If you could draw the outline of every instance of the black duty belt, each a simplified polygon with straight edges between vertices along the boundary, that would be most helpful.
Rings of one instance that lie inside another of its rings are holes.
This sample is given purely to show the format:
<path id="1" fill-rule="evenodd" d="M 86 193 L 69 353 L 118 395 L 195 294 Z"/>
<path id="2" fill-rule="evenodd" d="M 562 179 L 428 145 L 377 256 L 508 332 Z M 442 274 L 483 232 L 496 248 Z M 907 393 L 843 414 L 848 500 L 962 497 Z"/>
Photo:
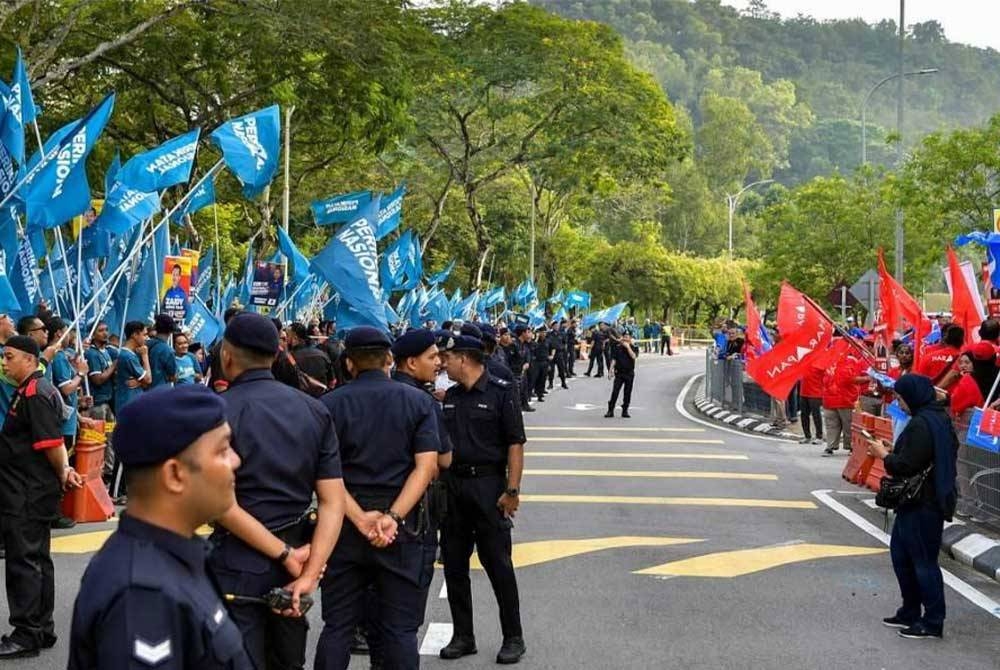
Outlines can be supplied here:
<path id="1" fill-rule="evenodd" d="M 454 464 L 447 470 L 450 474 L 460 478 L 474 478 L 492 476 L 506 476 L 507 468 L 506 464 L 489 464 L 479 465 Z"/>

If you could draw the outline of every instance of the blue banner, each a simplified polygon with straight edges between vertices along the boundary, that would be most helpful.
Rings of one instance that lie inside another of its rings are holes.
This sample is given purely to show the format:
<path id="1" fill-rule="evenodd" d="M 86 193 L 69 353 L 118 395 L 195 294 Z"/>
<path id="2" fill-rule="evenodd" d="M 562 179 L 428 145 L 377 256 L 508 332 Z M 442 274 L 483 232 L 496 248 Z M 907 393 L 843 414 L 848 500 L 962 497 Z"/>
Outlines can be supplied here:
<path id="1" fill-rule="evenodd" d="M 199 342 L 206 348 L 210 347 L 219 337 L 223 331 L 223 327 L 199 297 L 195 296 L 191 301 L 188 310 L 187 326 L 189 330 L 191 342 Z"/>
<path id="2" fill-rule="evenodd" d="M 311 203 L 311 208 L 315 223 L 322 226 L 348 222 L 357 217 L 359 213 L 372 199 L 372 193 L 368 191 L 360 191 L 336 196 L 321 200 L 316 200 Z"/>
<path id="3" fill-rule="evenodd" d="M 416 233 L 412 233 L 410 237 L 409 248 L 406 254 L 406 259 L 405 272 L 407 279 L 401 288 L 411 289 L 419 285 L 423 276 L 423 270 L 421 244 Z"/>
<path id="4" fill-rule="evenodd" d="M 502 286 L 498 286 L 485 292 L 479 302 L 479 309 L 485 310 L 504 302 L 505 298 L 505 288 Z"/>
<path id="5" fill-rule="evenodd" d="M 101 214 L 95 221 L 92 227 L 112 233 L 119 236 L 124 235 L 139 223 L 156 215 L 161 209 L 160 195 L 156 192 L 143 192 L 135 190 L 118 181 L 107 195 Z"/>
<path id="6" fill-rule="evenodd" d="M 386 198 L 381 201 L 382 205 L 378 213 L 376 232 L 375 237 L 379 241 L 398 228 L 401 222 L 402 205 L 406 190 L 405 182 L 394 192 Z"/>
<path id="7" fill-rule="evenodd" d="M 476 290 L 452 308 L 452 318 L 462 319 L 467 321 L 471 320 L 476 311 L 476 304 L 479 297 L 479 291 Z"/>
<path id="8" fill-rule="evenodd" d="M 443 270 L 428 277 L 427 281 L 429 285 L 434 286 L 445 282 L 450 275 L 456 265 L 456 261 L 452 260 Z"/>
<path id="9" fill-rule="evenodd" d="M 565 300 L 564 292 L 561 290 L 554 294 L 546 301 L 550 304 L 560 304 Z"/>
<path id="10" fill-rule="evenodd" d="M 990 283 L 993 288 L 1000 289 L 1000 271 L 998 271 L 997 261 L 1000 259 L 1000 233 L 988 233 L 978 231 L 957 237 L 955 241 L 955 246 L 963 246 L 971 242 L 977 243 L 986 247 L 987 253 L 988 270 L 990 275 Z"/>
<path id="11" fill-rule="evenodd" d="M 111 239 L 112 235 L 109 231 L 98 228 L 92 224 L 84 228 L 82 234 L 82 252 L 84 260 L 88 260 L 108 257 L 111 252 Z"/>
<path id="12" fill-rule="evenodd" d="M 279 249 L 291 266 L 292 272 L 292 278 L 296 284 L 300 284 L 306 281 L 309 277 L 309 261 L 296 246 L 294 242 L 285 230 L 280 225 L 277 229 L 277 237 Z"/>
<path id="13" fill-rule="evenodd" d="M 161 191 L 172 186 L 188 182 L 193 165 L 201 129 L 195 129 L 183 135 L 170 139 L 155 148 L 132 157 L 122 166 L 116 180 L 138 191 L 146 192 Z"/>
<path id="14" fill-rule="evenodd" d="M 185 201 L 183 205 L 171 214 L 170 220 L 177 225 L 182 224 L 185 216 L 190 215 L 206 207 L 215 203 L 214 181 L 211 179 L 207 179 L 200 184 L 195 192 Z"/>
<path id="15" fill-rule="evenodd" d="M 405 274 L 408 268 L 408 257 L 410 253 L 412 237 L 412 231 L 408 230 L 390 244 L 383 254 L 380 265 L 380 279 L 382 288 L 387 292 L 391 292 L 403 287 Z M 413 286 L 404 288 L 408 290 Z"/>
<path id="16" fill-rule="evenodd" d="M 377 250 L 374 229 L 379 203 L 378 199 L 373 199 L 362 211 L 361 216 L 343 227 L 313 260 L 310 266 L 311 271 L 327 281 L 341 297 L 341 308 L 348 304 L 369 325 L 387 329 L 382 289 L 379 283 L 379 274 Z M 338 318 L 338 327 L 344 326 Z"/>
<path id="17" fill-rule="evenodd" d="M 278 106 L 276 105 L 228 121 L 211 133 L 210 138 L 213 144 L 222 151 L 225 163 L 242 184 L 244 196 L 249 199 L 255 198 L 269 185 L 279 165 L 280 133 L 280 115 Z"/>
<path id="18" fill-rule="evenodd" d="M 18 164 L 23 164 L 25 156 L 25 130 L 35 119 L 37 114 L 24 61 L 20 47 L 18 46 L 15 65 L 10 88 L 0 81 L 0 94 L 6 112 L 0 120 L 0 140 Z"/>
<path id="19" fill-rule="evenodd" d="M 105 174 L 104 183 L 104 189 L 105 197 L 110 193 L 116 182 L 117 175 L 121 169 L 120 153 L 116 150 L 115 154 Z"/>
<path id="20" fill-rule="evenodd" d="M 39 287 L 35 271 L 37 264 L 33 250 L 29 240 L 21 239 L 18 249 L 13 271 L 8 277 L 18 302 L 24 313 L 32 313 L 38 302 L 39 292 Z"/>
<path id="21" fill-rule="evenodd" d="M 162 224 L 156 231 L 150 243 L 143 248 L 138 266 L 137 275 L 131 289 L 128 301 L 128 306 L 123 322 L 135 321 L 152 322 L 158 310 L 159 300 L 160 276 L 163 263 L 163 259 L 167 252 L 167 224 Z"/>
<path id="22" fill-rule="evenodd" d="M 574 308 L 585 309 L 590 309 L 591 303 L 591 294 L 580 290 L 573 290 L 566 293 L 563 301 L 562 306 L 568 310 Z"/>

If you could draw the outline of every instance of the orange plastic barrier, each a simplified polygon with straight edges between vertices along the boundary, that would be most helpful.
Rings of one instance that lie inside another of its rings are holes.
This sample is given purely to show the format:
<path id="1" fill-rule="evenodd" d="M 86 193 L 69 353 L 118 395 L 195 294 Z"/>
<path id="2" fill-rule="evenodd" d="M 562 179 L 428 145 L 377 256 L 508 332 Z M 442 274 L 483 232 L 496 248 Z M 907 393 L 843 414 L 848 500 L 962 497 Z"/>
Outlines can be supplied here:
<path id="1" fill-rule="evenodd" d="M 852 450 L 841 476 L 847 481 L 866 487 L 876 492 L 879 488 L 881 477 L 886 474 L 881 460 L 867 455 L 867 438 L 861 433 L 862 429 L 869 431 L 874 437 L 879 438 L 891 443 L 893 438 L 891 420 L 887 417 L 880 417 L 856 410 L 852 416 L 851 437 Z"/>
<path id="2" fill-rule="evenodd" d="M 870 468 L 870 458 L 867 454 L 867 441 L 856 425 L 852 425 L 852 433 L 851 437 L 852 449 L 842 474 L 843 479 L 851 483 L 858 484 L 862 484 L 867 474 L 867 468 Z"/>
<path id="3" fill-rule="evenodd" d="M 85 428 L 81 426 L 79 437 L 75 448 L 76 460 L 75 470 L 84 478 L 83 488 L 72 489 L 65 494 L 62 504 L 63 515 L 80 522 L 106 521 L 114 515 L 114 507 L 102 479 L 106 441 L 104 421 L 97 421 L 95 428 Z"/>

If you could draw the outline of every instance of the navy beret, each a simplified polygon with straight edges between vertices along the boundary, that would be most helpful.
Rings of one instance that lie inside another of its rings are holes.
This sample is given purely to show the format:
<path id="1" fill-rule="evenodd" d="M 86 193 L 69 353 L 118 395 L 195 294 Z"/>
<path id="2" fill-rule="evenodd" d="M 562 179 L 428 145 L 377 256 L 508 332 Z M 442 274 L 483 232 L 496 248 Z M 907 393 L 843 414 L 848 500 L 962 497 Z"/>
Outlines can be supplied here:
<path id="1" fill-rule="evenodd" d="M 480 332 L 481 330 L 483 340 L 496 341 L 497 337 L 497 332 L 495 328 L 489 324 L 482 324 L 480 327 Z"/>
<path id="2" fill-rule="evenodd" d="M 390 348 L 392 344 L 386 333 L 374 327 L 366 326 L 357 326 L 348 331 L 344 341 L 346 349 L 369 348 Z"/>
<path id="3" fill-rule="evenodd" d="M 466 335 L 462 335 L 452 339 L 448 350 L 453 351 L 467 351 L 471 350 L 478 351 L 483 351 L 483 346 L 481 340 Z"/>
<path id="4" fill-rule="evenodd" d="M 483 334 L 480 328 L 476 324 L 469 322 L 463 323 L 460 329 L 460 334 L 463 335 L 476 338 L 481 340 Z"/>
<path id="5" fill-rule="evenodd" d="M 524 324 L 518 324 L 514 327 L 513 331 L 516 335 L 520 335 L 525 332 L 529 330 L 528 326 Z"/>
<path id="6" fill-rule="evenodd" d="M 225 339 L 235 346 L 266 354 L 275 355 L 279 348 L 279 334 L 271 320 L 261 315 L 250 312 L 243 312 L 233 317 L 227 324 L 224 335 Z"/>
<path id="7" fill-rule="evenodd" d="M 201 384 L 185 384 L 175 387 L 163 386 L 143 394 L 125 406 L 118 414 L 112 440 L 117 456 L 126 467 L 152 465 L 163 462 L 183 451 L 202 435 L 216 428 L 226 421 L 226 404 L 222 397 Z"/>
<path id="8" fill-rule="evenodd" d="M 407 332 L 396 339 L 391 348 L 393 355 L 398 359 L 413 357 L 419 356 L 436 343 L 436 338 L 434 332 L 426 329 L 415 329 Z"/>

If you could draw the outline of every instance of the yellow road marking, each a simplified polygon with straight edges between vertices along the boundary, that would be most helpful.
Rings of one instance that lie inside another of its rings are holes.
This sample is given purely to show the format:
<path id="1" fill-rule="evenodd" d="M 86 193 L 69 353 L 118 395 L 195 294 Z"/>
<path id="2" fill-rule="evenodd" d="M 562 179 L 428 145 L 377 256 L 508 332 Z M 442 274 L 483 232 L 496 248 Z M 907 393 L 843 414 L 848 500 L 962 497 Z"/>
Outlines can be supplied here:
<path id="1" fill-rule="evenodd" d="M 705 428 L 684 428 L 662 427 L 631 427 L 587 426 L 525 426 L 528 431 L 572 431 L 595 432 L 666 432 L 689 433 L 700 433 L 705 432 Z"/>
<path id="2" fill-rule="evenodd" d="M 634 573 L 645 575 L 704 577 L 732 578 L 784 565 L 823 558 L 863 556 L 887 553 L 885 548 L 880 548 L 818 544 L 795 544 L 791 545 L 714 553 L 673 562 L 641 570 Z"/>
<path id="3" fill-rule="evenodd" d="M 810 501 L 800 500 L 751 499 L 733 498 L 671 497 L 606 496 L 586 495 L 566 495 L 526 494 L 521 496 L 522 502 L 601 504 L 629 504 L 652 505 L 726 507 L 751 507 L 785 509 L 817 509 L 816 504 Z"/>
<path id="4" fill-rule="evenodd" d="M 638 438 L 624 437 L 620 438 L 612 437 L 535 437 L 529 436 L 527 441 L 532 443 L 539 442 L 603 443 L 647 443 L 670 444 L 707 444 L 720 445 L 724 444 L 724 440 L 711 439 L 667 438 Z"/>
<path id="5" fill-rule="evenodd" d="M 51 538 L 51 552 L 62 554 L 84 554 L 98 551 L 114 531 L 114 529 L 85 532 L 59 536 Z M 212 531 L 211 527 L 204 525 L 196 530 L 197 535 L 208 536 Z"/>
<path id="6" fill-rule="evenodd" d="M 527 475 L 554 476 L 618 477 L 629 478 L 666 478 L 689 479 L 721 479 L 744 480 L 777 481 L 779 476 L 770 474 L 684 471 L 639 471 L 617 470 L 580 470 L 558 469 L 528 469 L 523 472 Z"/>
<path id="7" fill-rule="evenodd" d="M 638 452 L 594 452 L 572 451 L 529 451 L 528 456 L 533 457 L 569 457 L 629 459 L 644 458 L 657 459 L 687 459 L 710 460 L 736 460 L 745 461 L 750 459 L 747 455 L 737 454 L 711 454 Z"/>
<path id="8" fill-rule="evenodd" d="M 669 546 L 702 542 L 703 539 L 687 538 L 625 536 L 600 538 L 567 540 L 551 540 L 520 543 L 513 545 L 512 557 L 515 567 L 524 567 L 608 549 L 645 546 L 652 547 Z M 470 567 L 476 569 L 483 569 L 477 556 L 473 555 Z"/>

